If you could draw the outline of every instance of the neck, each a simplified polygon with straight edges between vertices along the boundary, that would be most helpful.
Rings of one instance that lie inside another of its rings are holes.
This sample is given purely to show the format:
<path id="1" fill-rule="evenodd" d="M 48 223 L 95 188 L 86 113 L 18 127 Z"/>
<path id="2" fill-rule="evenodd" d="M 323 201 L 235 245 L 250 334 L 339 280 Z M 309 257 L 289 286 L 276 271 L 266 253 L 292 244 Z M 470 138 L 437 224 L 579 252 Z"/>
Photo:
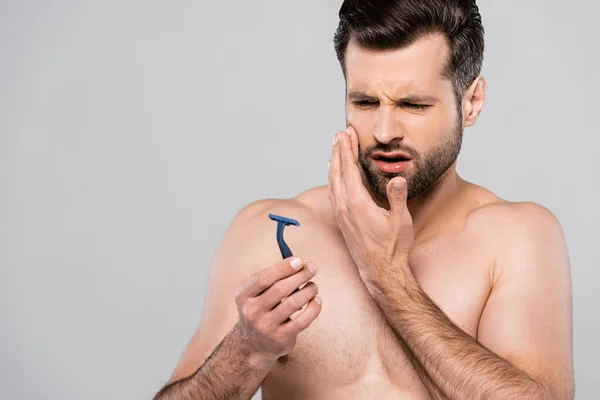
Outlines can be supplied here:
<path id="1" fill-rule="evenodd" d="M 460 194 L 464 188 L 466 182 L 459 177 L 456 171 L 456 162 L 431 186 L 429 190 L 422 195 L 409 201 L 407 205 L 412 218 L 415 236 L 416 239 L 431 230 L 435 230 L 437 226 L 452 218 L 453 210 L 456 210 L 455 206 L 460 200 Z"/>
<path id="2" fill-rule="evenodd" d="M 407 206 L 412 218 L 415 240 L 418 240 L 422 236 L 427 236 L 427 233 L 435 230 L 446 221 L 452 218 L 453 210 L 456 210 L 455 205 L 461 200 L 459 195 L 466 186 L 466 182 L 459 177 L 456 170 L 456 162 L 449 167 L 427 191 L 418 197 L 408 201 Z M 384 202 L 377 202 L 380 206 L 389 210 L 389 204 L 386 199 Z"/>

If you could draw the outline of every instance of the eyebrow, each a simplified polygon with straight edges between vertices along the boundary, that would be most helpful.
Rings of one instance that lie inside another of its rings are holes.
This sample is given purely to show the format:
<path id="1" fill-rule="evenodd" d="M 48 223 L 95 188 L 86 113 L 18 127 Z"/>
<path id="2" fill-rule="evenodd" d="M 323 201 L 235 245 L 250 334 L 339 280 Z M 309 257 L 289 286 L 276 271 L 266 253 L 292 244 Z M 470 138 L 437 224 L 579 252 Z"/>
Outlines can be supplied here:
<path id="1" fill-rule="evenodd" d="M 437 102 L 437 98 L 433 96 L 428 95 L 414 94 L 410 94 L 398 100 L 398 103 L 406 102 L 411 103 L 433 103 Z M 380 100 L 376 97 L 368 94 L 364 92 L 358 91 L 351 91 L 348 95 L 348 99 L 354 101 L 369 101 L 374 102 Z"/>

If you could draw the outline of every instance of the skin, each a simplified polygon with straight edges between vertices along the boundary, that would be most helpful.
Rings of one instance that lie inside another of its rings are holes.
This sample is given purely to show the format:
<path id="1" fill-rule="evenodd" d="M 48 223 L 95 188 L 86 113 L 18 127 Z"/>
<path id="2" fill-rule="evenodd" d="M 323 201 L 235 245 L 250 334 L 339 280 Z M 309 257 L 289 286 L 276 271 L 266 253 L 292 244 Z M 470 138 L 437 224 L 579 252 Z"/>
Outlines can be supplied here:
<path id="1" fill-rule="evenodd" d="M 366 177 L 358 155 L 378 143 L 388 146 L 404 146 L 425 157 L 441 145 L 455 143 L 457 126 L 473 126 L 483 107 L 487 85 L 481 76 L 466 90 L 459 115 L 451 83 L 442 76 L 448 49 L 443 37 L 429 34 L 406 48 L 387 52 L 371 52 L 349 43 L 346 60 L 347 94 L 360 91 L 378 99 L 368 107 L 358 106 L 347 98 L 347 122 L 350 133 L 337 133 L 330 162 L 329 185 L 306 191 L 293 199 L 257 201 L 238 212 L 215 255 L 202 319 L 166 387 L 156 397 L 161 399 L 230 398 L 249 399 L 261 384 L 263 399 L 367 399 L 494 398 L 573 399 L 571 282 L 568 256 L 562 229 L 550 211 L 534 203 L 511 203 L 457 176 L 455 161 L 422 195 L 407 200 L 416 166 L 412 165 L 398 177 L 378 176 L 375 186 Z M 286 228 L 286 243 L 305 263 L 298 273 L 289 268 L 290 259 L 282 260 L 274 238 L 275 224 L 266 217 L 269 212 L 300 220 L 301 226 Z M 284 300 L 272 310 L 248 312 L 248 305 L 266 304 L 264 296 L 279 287 L 271 302 Z M 272 313 L 291 300 L 297 301 L 284 312 L 296 311 L 290 319 L 275 324 Z M 406 104 L 405 98 L 416 93 L 430 97 L 423 110 Z M 318 273 L 307 273 L 308 261 L 317 266 Z M 302 290 L 286 298 L 296 286 L 308 283 Z M 295 329 L 284 331 L 286 324 L 299 320 Z M 395 183 L 405 184 L 400 191 L 392 190 Z M 309 305 L 299 312 L 300 303 Z"/>

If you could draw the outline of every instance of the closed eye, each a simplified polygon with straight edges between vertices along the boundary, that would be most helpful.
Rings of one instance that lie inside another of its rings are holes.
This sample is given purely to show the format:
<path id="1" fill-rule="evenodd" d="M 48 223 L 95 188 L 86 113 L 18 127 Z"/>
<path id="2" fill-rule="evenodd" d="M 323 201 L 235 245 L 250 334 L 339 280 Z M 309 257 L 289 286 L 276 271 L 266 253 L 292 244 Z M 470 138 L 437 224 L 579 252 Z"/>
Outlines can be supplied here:
<path id="1" fill-rule="evenodd" d="M 419 104 L 407 102 L 403 102 L 399 104 L 401 105 L 399 106 L 404 107 L 418 111 L 424 111 L 431 107 L 430 105 Z"/>
<path id="2" fill-rule="evenodd" d="M 369 107 L 377 105 L 379 102 L 376 100 L 355 100 L 357 101 L 353 101 L 353 103 L 356 107 L 361 108 L 369 108 Z"/>

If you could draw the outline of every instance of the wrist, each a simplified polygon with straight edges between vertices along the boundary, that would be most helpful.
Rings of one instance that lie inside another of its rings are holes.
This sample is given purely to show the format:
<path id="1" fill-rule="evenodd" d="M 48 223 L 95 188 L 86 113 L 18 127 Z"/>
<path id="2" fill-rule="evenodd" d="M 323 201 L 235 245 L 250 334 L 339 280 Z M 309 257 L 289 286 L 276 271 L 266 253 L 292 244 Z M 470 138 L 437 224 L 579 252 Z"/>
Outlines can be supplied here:
<path id="1" fill-rule="evenodd" d="M 420 286 L 414 275 L 408 263 L 402 263 L 398 262 L 393 264 L 394 267 L 384 273 L 376 274 L 363 278 L 365 284 L 372 297 L 378 301 L 385 304 L 398 302 L 403 303 L 408 301 L 407 297 L 411 297 L 411 295 L 415 290 L 419 290 Z"/>
<path id="2" fill-rule="evenodd" d="M 239 324 L 236 324 L 233 331 L 234 341 L 236 342 L 240 356 L 251 369 L 255 371 L 269 371 L 276 361 L 276 358 L 272 357 L 257 349 L 249 343 L 242 333 Z"/>
<path id="3" fill-rule="evenodd" d="M 265 371 L 267 372 L 271 370 L 276 361 L 276 359 L 269 357 L 262 353 L 257 352 L 253 352 L 246 355 L 245 359 L 248 365 L 252 370 L 257 371 Z"/>

